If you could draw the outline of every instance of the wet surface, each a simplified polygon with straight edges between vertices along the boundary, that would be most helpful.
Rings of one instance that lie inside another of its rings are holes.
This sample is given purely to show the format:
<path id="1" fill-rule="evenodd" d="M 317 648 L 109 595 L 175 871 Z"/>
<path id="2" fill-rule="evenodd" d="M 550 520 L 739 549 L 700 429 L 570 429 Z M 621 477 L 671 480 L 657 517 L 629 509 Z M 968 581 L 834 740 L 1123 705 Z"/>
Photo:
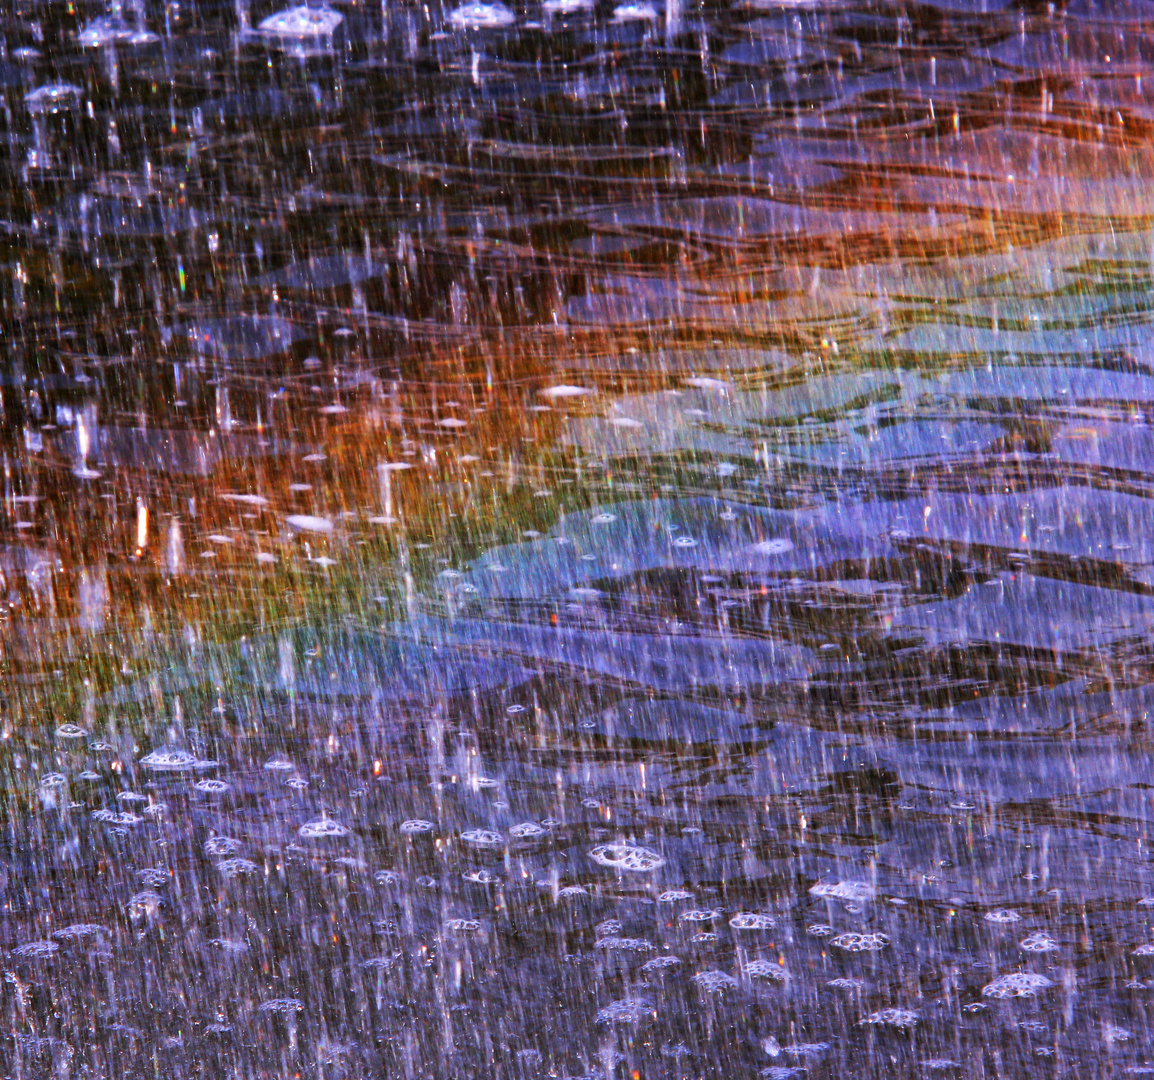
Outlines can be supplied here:
<path id="1" fill-rule="evenodd" d="M 1147 4 L 636 4 L 416 5 L 18 0 L 0 18 L 0 454 L 0 776 L 0 1075 L 15 1077 L 538 1077 L 1107 1076 L 1151 1072 L 1154 880 L 1147 853 L 1154 663 L 1152 87 L 1154 9 Z"/>

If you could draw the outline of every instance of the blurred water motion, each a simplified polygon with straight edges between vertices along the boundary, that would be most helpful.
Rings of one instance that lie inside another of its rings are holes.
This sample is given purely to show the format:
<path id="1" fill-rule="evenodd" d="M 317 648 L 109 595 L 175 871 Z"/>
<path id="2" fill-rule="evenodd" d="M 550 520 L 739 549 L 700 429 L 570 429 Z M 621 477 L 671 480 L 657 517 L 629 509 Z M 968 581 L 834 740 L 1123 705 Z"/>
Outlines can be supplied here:
<path id="1" fill-rule="evenodd" d="M 0 16 L 0 776 L 0 1075 L 30 1079 L 289 1075 L 443 1077 L 1141 1076 L 1153 1069 L 1149 762 L 1154 654 L 1152 87 L 1154 8 L 1145 3 L 584 2 L 431 4 L 244 0 L 14 0 Z"/>

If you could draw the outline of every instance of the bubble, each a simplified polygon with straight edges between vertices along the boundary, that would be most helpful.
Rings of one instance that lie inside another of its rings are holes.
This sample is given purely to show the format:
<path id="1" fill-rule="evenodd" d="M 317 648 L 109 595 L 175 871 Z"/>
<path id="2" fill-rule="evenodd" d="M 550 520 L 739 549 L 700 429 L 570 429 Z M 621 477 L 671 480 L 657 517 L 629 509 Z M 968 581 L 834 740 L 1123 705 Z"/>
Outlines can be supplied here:
<path id="1" fill-rule="evenodd" d="M 280 998 L 263 1002 L 259 1007 L 260 1012 L 268 1014 L 279 1014 L 287 1016 L 291 1016 L 303 1010 L 304 1006 L 300 1000 L 293 998 Z"/>
<path id="2" fill-rule="evenodd" d="M 863 902 L 873 899 L 875 892 L 873 886 L 866 882 L 850 880 L 833 883 L 818 883 L 810 887 L 809 891 L 810 895 L 820 898 L 841 900 L 853 902 Z"/>
<path id="3" fill-rule="evenodd" d="M 322 533 L 329 533 L 333 531 L 333 523 L 329 518 L 313 515 L 296 514 L 286 516 L 285 523 L 297 531 L 302 531 Z"/>
<path id="4" fill-rule="evenodd" d="M 831 936 L 834 932 L 834 928 L 828 924 L 815 923 L 807 926 L 806 930 L 809 935 L 817 937 L 824 937 Z"/>
<path id="5" fill-rule="evenodd" d="M 795 1043 L 786 1045 L 781 1049 L 787 1054 L 797 1057 L 815 1057 L 825 1053 L 830 1049 L 830 1044 L 826 1042 L 816 1042 L 814 1043 Z"/>
<path id="6" fill-rule="evenodd" d="M 997 999 L 1020 998 L 1034 997 L 1041 990 L 1051 987 L 1054 982 L 1041 974 L 1026 972 L 1014 972 L 999 977 L 982 988 L 982 996 Z"/>
<path id="7" fill-rule="evenodd" d="M 535 840 L 547 834 L 547 830 L 540 825 L 526 821 L 513 826 L 509 829 L 509 836 L 516 840 Z"/>
<path id="8" fill-rule="evenodd" d="M 509 706 L 506 710 L 506 715 L 520 715 L 526 711 L 526 706 L 519 704 L 514 704 Z"/>
<path id="9" fill-rule="evenodd" d="M 309 787 L 309 781 L 302 777 L 290 777 L 284 781 L 285 785 L 295 790 L 303 790 Z"/>
<path id="10" fill-rule="evenodd" d="M 686 549 L 698 546 L 698 541 L 691 537 L 682 535 L 677 537 L 674 541 L 674 546 L 680 548 Z"/>
<path id="11" fill-rule="evenodd" d="M 737 979 L 727 973 L 717 970 L 708 970 L 694 975 L 691 981 L 702 990 L 709 993 L 726 991 L 737 987 L 738 983 Z"/>
<path id="12" fill-rule="evenodd" d="M 68 783 L 66 775 L 59 773 L 47 773 L 40 777 L 39 786 L 42 789 L 51 789 L 65 786 Z"/>
<path id="13" fill-rule="evenodd" d="M 303 824 L 298 830 L 298 835 L 304 839 L 327 838 L 342 838 L 350 835 L 350 830 L 339 822 L 326 816 Z"/>
<path id="14" fill-rule="evenodd" d="M 764 1068 L 759 1072 L 759 1076 L 765 1080 L 792 1080 L 792 1078 L 804 1075 L 807 1071 L 805 1066 L 771 1066 Z"/>
<path id="15" fill-rule="evenodd" d="M 732 917 L 729 922 L 730 927 L 736 930 L 767 930 L 776 926 L 776 919 L 768 914 L 758 913 L 741 912 Z"/>
<path id="16" fill-rule="evenodd" d="M 203 850 L 206 855 L 213 857 L 232 855 L 241 850 L 243 846 L 240 841 L 225 836 L 214 836 L 205 842 Z"/>
<path id="17" fill-rule="evenodd" d="M 608 512 L 602 512 L 595 515 L 590 519 L 592 524 L 601 525 L 608 524 L 617 520 L 618 515 Z"/>
<path id="18" fill-rule="evenodd" d="M 246 953 L 249 949 L 247 942 L 232 939 L 220 938 L 208 940 L 207 944 L 214 949 L 227 955 L 236 956 Z"/>
<path id="19" fill-rule="evenodd" d="M 1149 956 L 1154 955 L 1154 943 L 1147 943 L 1134 948 L 1132 955 L 1137 956 Z"/>
<path id="20" fill-rule="evenodd" d="M 260 868 L 258 864 L 250 860 L 239 857 L 231 857 L 216 864 L 217 870 L 223 874 L 226 878 L 230 879 L 258 872 Z"/>
<path id="21" fill-rule="evenodd" d="M 649 953 L 654 951 L 656 947 L 650 942 L 644 939 L 640 939 L 614 936 L 607 936 L 602 938 L 595 943 L 595 949 L 607 952 L 626 953 Z"/>
<path id="22" fill-rule="evenodd" d="M 1019 947 L 1024 951 L 1034 953 L 1045 953 L 1060 950 L 1060 945 L 1056 940 L 1044 931 L 1039 931 L 1029 935 L 1019 942 Z"/>
<path id="23" fill-rule="evenodd" d="M 839 977 L 826 982 L 826 986 L 832 989 L 850 991 L 862 988 L 865 985 L 861 979 L 846 977 Z"/>
<path id="24" fill-rule="evenodd" d="M 960 1067 L 959 1063 L 951 1059 L 943 1058 L 930 1058 L 922 1061 L 921 1064 L 925 1069 L 933 1071 L 942 1071 Z"/>
<path id="25" fill-rule="evenodd" d="M 565 900 L 576 899 L 582 897 L 586 897 L 589 895 L 588 891 L 585 887 L 577 885 L 562 887 L 557 894 L 558 900 Z"/>
<path id="26" fill-rule="evenodd" d="M 46 958 L 56 953 L 60 947 L 58 943 L 50 940 L 38 940 L 21 944 L 13 949 L 11 955 L 24 959 L 39 959 Z"/>
<path id="27" fill-rule="evenodd" d="M 623 932 L 623 923 L 617 919 L 609 919 L 598 923 L 594 928 L 595 936 L 604 936 Z"/>
<path id="28" fill-rule="evenodd" d="M 659 903 L 673 903 L 694 900 L 694 894 L 684 890 L 668 890 L 660 894 L 657 898 Z"/>
<path id="29" fill-rule="evenodd" d="M 129 826 L 141 823 L 144 819 L 139 815 L 129 811 L 118 812 L 110 809 L 100 809 L 92 813 L 92 818 L 103 823 L 118 826 Z"/>
<path id="30" fill-rule="evenodd" d="M 220 794 L 229 790 L 231 786 L 229 783 L 218 779 L 204 779 L 196 782 L 193 786 L 196 790 L 209 794 Z"/>
<path id="31" fill-rule="evenodd" d="M 602 1025 L 607 1025 L 619 1023 L 637 1023 L 655 1016 L 655 1006 L 651 1000 L 644 998 L 629 998 L 612 1002 L 597 1012 L 595 1016 L 595 1023 Z"/>
<path id="32" fill-rule="evenodd" d="M 589 852 L 589 858 L 599 865 L 613 869 L 639 873 L 650 872 L 664 865 L 665 859 L 654 851 L 640 846 L 626 843 L 613 843 L 597 846 Z"/>
<path id="33" fill-rule="evenodd" d="M 127 903 L 127 911 L 130 918 L 134 921 L 155 918 L 164 902 L 162 897 L 153 890 L 144 890 L 132 896 Z"/>
<path id="34" fill-rule="evenodd" d="M 78 923 L 68 925 L 53 932 L 53 937 L 62 941 L 79 940 L 88 937 L 94 937 L 108 934 L 108 929 L 98 924 L 90 924 Z"/>
<path id="35" fill-rule="evenodd" d="M 198 766 L 199 760 L 195 755 L 186 750 L 175 748 L 162 748 L 153 751 L 140 759 L 139 764 L 150 770 L 175 772 L 192 770 Z"/>
<path id="36" fill-rule="evenodd" d="M 786 981 L 786 970 L 775 961 L 763 959 L 757 959 L 748 962 L 744 965 L 743 972 L 748 978 L 780 982 Z"/>
<path id="37" fill-rule="evenodd" d="M 448 17 L 451 24 L 462 29 L 491 29 L 511 26 L 516 20 L 514 13 L 501 2 L 483 2 L 483 0 L 472 0 L 453 11 Z M 541 392 L 547 396 L 560 396 L 558 395 L 548 395 L 546 391 Z"/>
<path id="38" fill-rule="evenodd" d="M 140 885 L 149 888 L 158 888 L 168 885 L 171 879 L 171 874 L 167 869 L 157 867 L 138 870 L 136 876 Z"/>
<path id="39" fill-rule="evenodd" d="M 593 391 L 585 387 L 573 385 L 559 384 L 539 390 L 540 395 L 548 399 L 558 399 L 582 397 L 592 393 Z"/>
<path id="40" fill-rule="evenodd" d="M 653 974 L 667 971 L 681 966 L 681 958 L 671 955 L 664 956 L 656 957 L 643 964 L 640 970 L 646 974 Z"/>
<path id="41" fill-rule="evenodd" d="M 361 967 L 371 970 L 376 970 L 381 971 L 388 970 L 395 966 L 397 957 L 393 955 L 372 957 L 361 962 Z"/>
<path id="42" fill-rule="evenodd" d="M 1020 914 L 1015 911 L 1007 909 L 998 909 L 987 912 L 983 917 L 984 921 L 994 924 L 1009 924 L 1019 922 L 1021 918 Z"/>
<path id="43" fill-rule="evenodd" d="M 100 780 L 101 778 L 99 774 L 91 770 L 86 770 L 77 775 L 80 780 L 91 781 Z"/>
<path id="44" fill-rule="evenodd" d="M 480 921 L 470 918 L 449 918 L 443 924 L 443 929 L 449 933 L 474 933 L 480 931 L 482 927 Z"/>
<path id="45" fill-rule="evenodd" d="M 97 740 L 89 743 L 89 749 L 92 751 L 97 753 L 110 751 L 114 749 L 112 745 L 100 740 Z"/>
<path id="46" fill-rule="evenodd" d="M 689 937 L 690 942 L 698 944 L 714 943 L 720 940 L 719 934 L 712 932 L 700 932 Z"/>
<path id="47" fill-rule="evenodd" d="M 890 941 L 887 935 L 880 933 L 869 933 L 847 932 L 833 938 L 831 942 L 832 946 L 851 952 L 869 952 L 878 951 L 889 945 Z"/>
<path id="48" fill-rule="evenodd" d="M 912 1029 L 919 1022 L 919 1017 L 916 1011 L 898 1008 L 885 1008 L 869 1015 L 864 1019 L 863 1023 L 876 1026 L 886 1026 L 908 1031 Z"/>
<path id="49" fill-rule="evenodd" d="M 285 757 L 276 755 L 267 759 L 262 768 L 267 771 L 293 771 L 296 767 L 292 761 Z"/>
<path id="50" fill-rule="evenodd" d="M 679 920 L 683 922 L 694 923 L 710 922 L 721 917 L 722 913 L 720 909 L 688 909 L 679 913 Z"/>
<path id="51" fill-rule="evenodd" d="M 55 731 L 56 739 L 69 740 L 83 739 L 88 737 L 88 732 L 76 724 L 68 723 L 59 726 Z"/>
<path id="52" fill-rule="evenodd" d="M 374 881 L 378 884 L 384 886 L 394 886 L 400 883 L 401 879 L 399 874 L 391 870 L 379 870 L 374 875 Z"/>
<path id="53" fill-rule="evenodd" d="M 750 550 L 759 555 L 777 556 L 785 554 L 793 550 L 794 544 L 789 539 L 780 537 L 765 540 L 751 545 Z"/>
<path id="54" fill-rule="evenodd" d="M 486 869 L 479 869 L 466 872 L 462 874 L 462 879 L 467 882 L 486 886 L 503 884 L 503 880 L 501 876 Z"/>
<path id="55" fill-rule="evenodd" d="M 460 838 L 466 845 L 482 848 L 501 848 L 505 846 L 505 837 L 500 833 L 490 830 L 477 828 L 464 831 L 460 834 Z"/>
<path id="56" fill-rule="evenodd" d="M 422 819 L 410 819 L 402 822 L 398 828 L 398 830 L 401 834 L 411 836 L 429 833 L 436 829 L 435 823 Z"/>

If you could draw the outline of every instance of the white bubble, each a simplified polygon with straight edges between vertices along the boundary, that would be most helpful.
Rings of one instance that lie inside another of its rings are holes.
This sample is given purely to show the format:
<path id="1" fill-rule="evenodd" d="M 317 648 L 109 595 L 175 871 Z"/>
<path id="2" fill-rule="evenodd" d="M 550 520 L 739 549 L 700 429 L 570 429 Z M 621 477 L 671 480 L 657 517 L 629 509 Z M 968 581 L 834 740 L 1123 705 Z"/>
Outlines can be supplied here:
<path id="1" fill-rule="evenodd" d="M 760 913 L 741 912 L 733 916 L 729 921 L 730 927 L 736 930 L 767 930 L 776 926 L 776 919 L 768 914 Z"/>
<path id="2" fill-rule="evenodd" d="M 613 869 L 639 873 L 653 871 L 664 865 L 665 859 L 654 851 L 637 845 L 620 842 L 597 846 L 589 852 L 589 858 L 599 865 Z"/>
<path id="3" fill-rule="evenodd" d="M 361 962 L 361 966 L 366 969 L 382 971 L 391 969 L 396 963 L 396 957 L 391 955 L 387 956 L 383 956 L 371 957 Z"/>
<path id="4" fill-rule="evenodd" d="M 617 520 L 618 515 L 608 512 L 602 512 L 595 515 L 590 519 L 593 524 L 599 525 L 608 524 Z"/>
<path id="5" fill-rule="evenodd" d="M 617 934 L 623 931 L 623 923 L 617 919 L 607 919 L 597 924 L 594 928 L 594 932 L 596 936 L 604 936 L 613 934 Z"/>
<path id="6" fill-rule="evenodd" d="M 817 937 L 825 937 L 833 935 L 834 931 L 833 927 L 827 924 L 816 923 L 808 925 L 806 929 L 808 934 Z"/>
<path id="7" fill-rule="evenodd" d="M 756 959 L 746 963 L 743 968 L 743 973 L 749 978 L 780 982 L 785 981 L 786 977 L 785 968 L 775 961 L 763 959 Z"/>
<path id="8" fill-rule="evenodd" d="M 1051 987 L 1054 983 L 1049 978 L 1040 974 L 1025 972 L 1015 972 L 1000 976 L 982 988 L 982 996 L 997 999 L 1034 997 L 1041 990 Z"/>
<path id="9" fill-rule="evenodd" d="M 98 924 L 87 924 L 79 923 L 69 925 L 54 931 L 52 936 L 60 940 L 77 940 L 87 937 L 94 937 L 109 934 L 108 929 Z"/>
<path id="10" fill-rule="evenodd" d="M 1060 945 L 1056 940 L 1044 931 L 1039 931 L 1029 935 L 1019 942 L 1019 947 L 1024 951 L 1034 953 L 1045 953 L 1060 950 Z"/>
<path id="11" fill-rule="evenodd" d="M 52 773 L 43 774 L 39 781 L 39 787 L 46 790 L 65 786 L 68 782 L 66 776 L 60 773 Z"/>
<path id="12" fill-rule="evenodd" d="M 694 895 L 690 892 L 683 890 L 668 890 L 660 894 L 657 898 L 658 902 L 663 903 L 673 903 L 677 902 L 690 901 L 694 899 Z"/>
<path id="13" fill-rule="evenodd" d="M 505 846 L 505 836 L 493 830 L 481 829 L 470 829 L 461 833 L 460 837 L 463 842 L 471 846 L 483 848 L 499 848 Z"/>
<path id="14" fill-rule="evenodd" d="M 301 531 L 324 533 L 330 533 L 333 529 L 333 523 L 329 518 L 313 515 L 289 515 L 284 519 L 291 528 Z"/>
<path id="15" fill-rule="evenodd" d="M 58 943 L 48 940 L 39 940 L 25 943 L 18 946 L 11 951 L 13 956 L 25 959 L 39 959 L 49 957 L 58 951 L 60 947 Z"/>
<path id="16" fill-rule="evenodd" d="M 705 992 L 721 992 L 735 988 L 738 984 L 737 979 L 725 972 L 718 970 L 710 970 L 695 974 L 692 978 L 692 982 Z"/>
<path id="17" fill-rule="evenodd" d="M 230 879 L 258 872 L 260 868 L 258 864 L 245 858 L 233 857 L 224 860 L 216 864 L 217 870 Z"/>
<path id="18" fill-rule="evenodd" d="M 298 830 L 298 835 L 303 839 L 326 838 L 342 838 L 350 835 L 350 830 L 339 822 L 326 816 L 303 824 Z"/>
<path id="19" fill-rule="evenodd" d="M 184 771 L 196 768 L 199 764 L 199 759 L 189 751 L 173 747 L 158 749 L 141 758 L 139 763 L 145 768 L 155 771 Z"/>
<path id="20" fill-rule="evenodd" d="M 862 902 L 873 899 L 875 892 L 873 886 L 866 882 L 851 880 L 832 883 L 818 883 L 810 887 L 809 894 L 815 897 L 855 902 Z"/>
<path id="21" fill-rule="evenodd" d="M 987 912 L 983 917 L 984 921 L 994 924 L 1009 924 L 1019 922 L 1021 918 L 1020 914 L 1015 911 L 1006 909 L 998 909 Z"/>
<path id="22" fill-rule="evenodd" d="M 88 737 L 88 732 L 76 724 L 66 723 L 58 727 L 55 732 L 56 738 L 66 740 L 82 739 Z"/>
<path id="23" fill-rule="evenodd" d="M 916 1011 L 898 1008 L 885 1008 L 869 1015 L 862 1022 L 869 1025 L 893 1027 L 902 1030 L 910 1030 L 918 1023 L 919 1017 Z"/>
<path id="24" fill-rule="evenodd" d="M 662 972 L 681 966 L 681 958 L 671 955 L 664 956 L 656 957 L 643 964 L 640 970 L 644 973 L 651 974 Z"/>
<path id="25" fill-rule="evenodd" d="M 681 548 L 692 548 L 698 546 L 698 541 L 690 536 L 678 536 L 674 541 L 674 546 Z"/>
<path id="26" fill-rule="evenodd" d="M 783 537 L 776 537 L 759 542 L 750 546 L 750 550 L 756 554 L 768 556 L 776 556 L 785 554 L 793 550 L 794 546 L 793 542 Z"/>
<path id="27" fill-rule="evenodd" d="M 260 1012 L 270 1014 L 293 1015 L 303 1010 L 304 1006 L 300 1000 L 292 998 L 282 998 L 280 999 L 273 999 L 262 1003 L 259 1007 Z"/>
<path id="28" fill-rule="evenodd" d="M 807 1071 L 804 1066 L 769 1066 L 760 1071 L 759 1076 L 764 1080 L 789 1080 L 804 1075 Z"/>
<path id="29" fill-rule="evenodd" d="M 547 830 L 536 823 L 526 821 L 513 826 L 509 830 L 509 836 L 516 840 L 535 840 L 547 834 Z"/>
<path id="30" fill-rule="evenodd" d="M 471 933 L 481 931 L 482 924 L 478 920 L 469 918 L 451 918 L 444 921 L 443 927 L 446 932 L 453 933 Z"/>
<path id="31" fill-rule="evenodd" d="M 377 884 L 384 886 L 393 886 L 399 884 L 401 880 L 400 875 L 391 870 L 379 870 L 374 875 L 374 879 Z"/>
<path id="32" fill-rule="evenodd" d="M 709 922 L 721 917 L 722 913 L 720 909 L 688 909 L 679 913 L 679 920 L 683 922 L 696 923 Z"/>
<path id="33" fill-rule="evenodd" d="M 614 936 L 608 936 L 602 938 L 595 943 L 595 949 L 607 952 L 640 954 L 653 952 L 656 947 L 649 940 Z"/>
<path id="34" fill-rule="evenodd" d="M 435 823 L 422 819 L 409 819 L 401 823 L 397 830 L 402 834 L 410 836 L 430 833 L 436 829 Z"/>
<path id="35" fill-rule="evenodd" d="M 889 939 L 887 935 L 880 933 L 869 933 L 847 932 L 833 938 L 831 942 L 832 946 L 851 952 L 869 952 L 878 951 L 889 945 Z"/>
<path id="36" fill-rule="evenodd" d="M 214 857 L 231 855 L 241 850 L 243 845 L 240 841 L 222 836 L 214 836 L 205 842 L 203 849 L 206 855 Z"/>
<path id="37" fill-rule="evenodd" d="M 516 20 L 515 14 L 502 3 L 496 2 L 487 3 L 475 0 L 454 10 L 449 16 L 450 24 L 462 29 L 492 29 L 510 27 Z"/>
<path id="38" fill-rule="evenodd" d="M 127 911 L 131 919 L 138 921 L 145 919 L 150 919 L 156 916 L 164 902 L 162 897 L 154 891 L 144 890 L 137 893 L 130 898 L 127 905 Z"/>
<path id="39" fill-rule="evenodd" d="M 172 876 L 168 870 L 160 867 L 151 867 L 137 871 L 136 878 L 140 885 L 150 888 L 159 888 L 168 885 Z"/>
<path id="40" fill-rule="evenodd" d="M 213 794 L 219 794 L 229 790 L 231 785 L 226 782 L 218 779 L 204 779 L 197 782 L 193 785 L 195 789 L 204 793 Z"/>
<path id="41" fill-rule="evenodd" d="M 484 885 L 492 885 L 501 884 L 503 879 L 498 875 L 486 869 L 479 869 L 463 873 L 462 878 L 467 882 Z"/>
<path id="42" fill-rule="evenodd" d="M 1137 956 L 1149 956 L 1154 955 L 1154 943 L 1147 943 L 1134 948 L 1132 955 Z"/>
<path id="43" fill-rule="evenodd" d="M 832 989 L 851 991 L 862 988 L 864 984 L 861 979 L 849 977 L 839 977 L 826 982 L 826 986 Z"/>
<path id="44" fill-rule="evenodd" d="M 582 397 L 594 392 L 588 388 L 574 385 L 560 384 L 539 390 L 541 396 L 552 400 Z"/>
<path id="45" fill-rule="evenodd" d="M 615 1001 L 611 1003 L 597 1012 L 595 1016 L 595 1024 L 636 1023 L 649 1018 L 655 1015 L 655 1006 L 651 1000 L 644 998 L 632 998 Z"/>
<path id="46" fill-rule="evenodd" d="M 303 777 L 296 776 L 288 778 L 284 781 L 285 785 L 295 790 L 303 790 L 309 788 L 309 781 Z"/>
<path id="47" fill-rule="evenodd" d="M 588 896 L 588 890 L 582 886 L 576 885 L 572 885 L 560 889 L 557 894 L 558 900 L 566 900 L 575 899 Z"/>

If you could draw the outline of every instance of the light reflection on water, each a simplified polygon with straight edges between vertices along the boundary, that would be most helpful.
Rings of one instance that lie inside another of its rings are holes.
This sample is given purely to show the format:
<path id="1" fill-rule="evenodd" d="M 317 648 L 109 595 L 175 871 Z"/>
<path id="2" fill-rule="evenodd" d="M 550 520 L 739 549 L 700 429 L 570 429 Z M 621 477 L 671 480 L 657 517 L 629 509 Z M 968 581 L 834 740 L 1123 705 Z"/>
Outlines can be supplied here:
<path id="1" fill-rule="evenodd" d="M 1149 5 L 837 4 L 417 6 L 18 2 L 0 25 L 2 437 L 0 755 L 5 781 L 0 1058 L 15 1076 L 251 1075 L 578 1076 L 1021 1075 L 1149 1069 L 1148 716 L 1154 556 L 1150 543 L 1151 292 Z"/>

